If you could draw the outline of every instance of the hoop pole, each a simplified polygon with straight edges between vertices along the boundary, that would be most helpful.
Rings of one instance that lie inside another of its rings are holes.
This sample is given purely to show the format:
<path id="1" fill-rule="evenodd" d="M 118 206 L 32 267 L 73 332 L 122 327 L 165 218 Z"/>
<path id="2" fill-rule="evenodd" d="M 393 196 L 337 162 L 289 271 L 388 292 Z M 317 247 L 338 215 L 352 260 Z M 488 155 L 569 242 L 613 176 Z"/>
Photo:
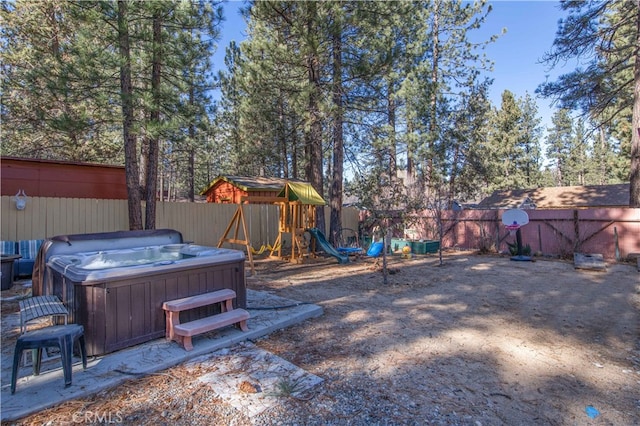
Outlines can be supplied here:
<path id="1" fill-rule="evenodd" d="M 520 228 L 518 228 L 516 232 L 517 253 L 518 256 L 522 256 L 523 255 L 523 251 L 521 233 Z"/>

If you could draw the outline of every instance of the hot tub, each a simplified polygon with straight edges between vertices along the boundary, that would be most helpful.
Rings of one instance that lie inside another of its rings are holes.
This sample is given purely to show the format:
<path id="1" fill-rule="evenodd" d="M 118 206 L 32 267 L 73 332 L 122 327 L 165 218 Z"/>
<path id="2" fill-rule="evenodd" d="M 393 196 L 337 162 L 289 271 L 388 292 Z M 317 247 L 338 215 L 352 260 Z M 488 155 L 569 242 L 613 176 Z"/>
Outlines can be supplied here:
<path id="1" fill-rule="evenodd" d="M 181 243 L 181 236 L 178 243 L 174 237 L 167 244 L 164 237 L 161 244 L 147 245 L 154 242 L 154 238 L 137 240 L 144 246 L 132 246 L 132 241 L 122 241 L 123 248 L 114 248 L 112 244 L 103 244 L 108 250 L 96 250 L 100 240 L 76 245 L 90 250 L 72 252 L 68 246 L 50 247 L 51 253 L 46 256 L 46 284 L 40 288 L 46 293 L 58 295 L 70 311 L 70 322 L 84 325 L 87 351 L 92 356 L 106 353 L 165 336 L 165 316 L 162 306 L 162 302 L 225 288 L 233 289 L 238 296 L 234 302 L 236 307 L 246 308 L 246 293 L 244 269 L 245 256 L 242 251 Z M 217 307 L 210 306 L 185 312 L 180 321 L 190 321 L 217 313 Z"/>

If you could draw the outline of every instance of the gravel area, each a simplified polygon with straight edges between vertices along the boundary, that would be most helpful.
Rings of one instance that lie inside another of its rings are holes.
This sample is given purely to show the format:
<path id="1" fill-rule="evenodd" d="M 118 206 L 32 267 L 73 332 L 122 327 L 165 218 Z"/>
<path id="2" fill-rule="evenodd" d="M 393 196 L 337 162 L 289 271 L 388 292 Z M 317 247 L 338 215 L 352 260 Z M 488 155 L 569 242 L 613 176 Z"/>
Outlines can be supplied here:
<path id="1" fill-rule="evenodd" d="M 410 258 L 391 257 L 389 282 L 385 287 L 378 263 L 364 258 L 341 266 L 333 259 L 315 259 L 299 265 L 264 259 L 257 261 L 257 276 L 248 279 L 248 287 L 295 300 L 322 305 L 325 315 L 274 333 L 253 344 L 322 379 L 317 385 L 297 393 L 294 383 L 283 383 L 275 390 L 279 404 L 252 417 L 226 403 L 211 384 L 194 379 L 215 370 L 215 363 L 180 365 L 148 377 L 134 378 L 125 384 L 86 399 L 72 401 L 20 420 L 17 424 L 102 424 L 106 423 L 176 425 L 475 425 L 520 424 L 566 425 L 640 424 L 640 274 L 632 264 L 613 264 L 602 272 L 575 270 L 572 262 L 542 259 L 532 262 L 511 262 L 508 257 L 479 255 L 469 252 L 447 252 L 442 266 L 433 255 Z M 247 385 L 237 392 L 264 391 Z"/>

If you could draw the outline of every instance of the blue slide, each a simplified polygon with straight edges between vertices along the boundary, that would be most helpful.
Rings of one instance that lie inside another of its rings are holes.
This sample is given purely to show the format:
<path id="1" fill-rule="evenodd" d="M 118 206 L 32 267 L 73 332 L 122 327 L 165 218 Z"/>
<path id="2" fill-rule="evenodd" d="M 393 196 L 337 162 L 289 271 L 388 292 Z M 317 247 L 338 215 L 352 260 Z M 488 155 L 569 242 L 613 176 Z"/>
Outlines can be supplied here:
<path id="1" fill-rule="evenodd" d="M 316 228 L 310 228 L 306 230 L 316 239 L 316 240 L 320 246 L 327 254 L 337 258 L 340 264 L 348 263 L 349 261 L 348 255 L 343 255 L 338 252 L 325 238 L 324 234 L 320 230 Z"/>
<path id="2" fill-rule="evenodd" d="M 372 242 L 366 254 L 370 257 L 377 257 L 382 253 L 383 247 L 383 242 Z"/>

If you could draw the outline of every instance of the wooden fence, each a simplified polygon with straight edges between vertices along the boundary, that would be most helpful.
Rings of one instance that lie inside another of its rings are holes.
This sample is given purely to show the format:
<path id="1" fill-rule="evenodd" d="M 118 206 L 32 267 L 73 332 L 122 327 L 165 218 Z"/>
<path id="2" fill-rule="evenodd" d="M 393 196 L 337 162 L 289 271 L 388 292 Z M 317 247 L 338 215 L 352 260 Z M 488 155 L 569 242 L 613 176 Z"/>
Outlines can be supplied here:
<path id="1" fill-rule="evenodd" d="M 530 246 L 533 252 L 556 256 L 570 256 L 575 251 L 586 253 L 601 253 L 608 259 L 623 259 L 640 252 L 640 209 L 607 208 L 575 210 L 528 210 L 530 222 L 521 229 L 523 243 Z M 25 210 L 17 210 L 11 196 L 2 196 L 0 208 L 0 234 L 2 240 L 40 239 L 59 235 L 104 232 L 128 229 L 127 201 L 65 198 L 29 198 Z M 171 228 L 181 232 L 185 241 L 192 241 L 200 245 L 216 246 L 235 212 L 238 205 L 228 204 L 158 202 L 156 228 Z M 507 243 L 514 240 L 501 223 L 502 210 L 443 211 L 443 225 L 446 232 L 441 247 L 506 251 Z M 273 244 L 278 235 L 278 206 L 257 204 L 244 206 L 252 247 L 258 249 L 265 244 Z M 431 212 L 426 212 L 409 227 L 416 231 L 413 238 L 437 240 L 436 222 Z M 354 208 L 344 208 L 342 218 L 344 228 L 359 230 L 359 211 Z M 328 231 L 329 208 L 325 207 L 325 216 Z"/>
<path id="2" fill-rule="evenodd" d="M 565 257 L 571 257 L 574 252 L 591 253 L 599 253 L 608 259 L 625 259 L 640 252 L 640 208 L 602 208 L 598 209 L 555 210 L 527 210 L 529 217 L 529 223 L 521 228 L 521 232 L 523 245 L 529 245 L 533 253 Z M 442 243 L 442 247 L 456 247 L 468 249 L 479 249 L 508 251 L 507 242 L 512 243 L 515 239 L 505 228 L 501 221 L 504 210 L 464 210 L 464 211 L 443 211 L 443 227 L 445 234 Z M 421 218 L 416 220 L 414 227 L 418 238 L 429 239 L 437 239 L 436 222 L 433 215 L 428 211 Z"/>
<path id="3" fill-rule="evenodd" d="M 66 198 L 29 197 L 24 210 L 17 210 L 15 204 L 10 196 L 2 196 L 0 207 L 0 240 L 13 240 L 42 239 L 60 235 L 105 232 L 128 229 L 127 200 L 109 200 Z M 184 240 L 207 246 L 216 246 L 238 207 L 234 204 L 157 202 L 156 229 L 168 228 L 180 231 Z M 251 241 L 253 247 L 258 249 L 263 245 L 275 243 L 278 233 L 279 208 L 274 205 L 250 205 L 244 205 L 244 212 Z M 358 209 L 344 208 L 342 217 L 343 227 L 358 230 Z M 329 219 L 329 208 L 325 207 L 325 218 Z M 330 229 L 327 222 L 326 229 Z"/>

